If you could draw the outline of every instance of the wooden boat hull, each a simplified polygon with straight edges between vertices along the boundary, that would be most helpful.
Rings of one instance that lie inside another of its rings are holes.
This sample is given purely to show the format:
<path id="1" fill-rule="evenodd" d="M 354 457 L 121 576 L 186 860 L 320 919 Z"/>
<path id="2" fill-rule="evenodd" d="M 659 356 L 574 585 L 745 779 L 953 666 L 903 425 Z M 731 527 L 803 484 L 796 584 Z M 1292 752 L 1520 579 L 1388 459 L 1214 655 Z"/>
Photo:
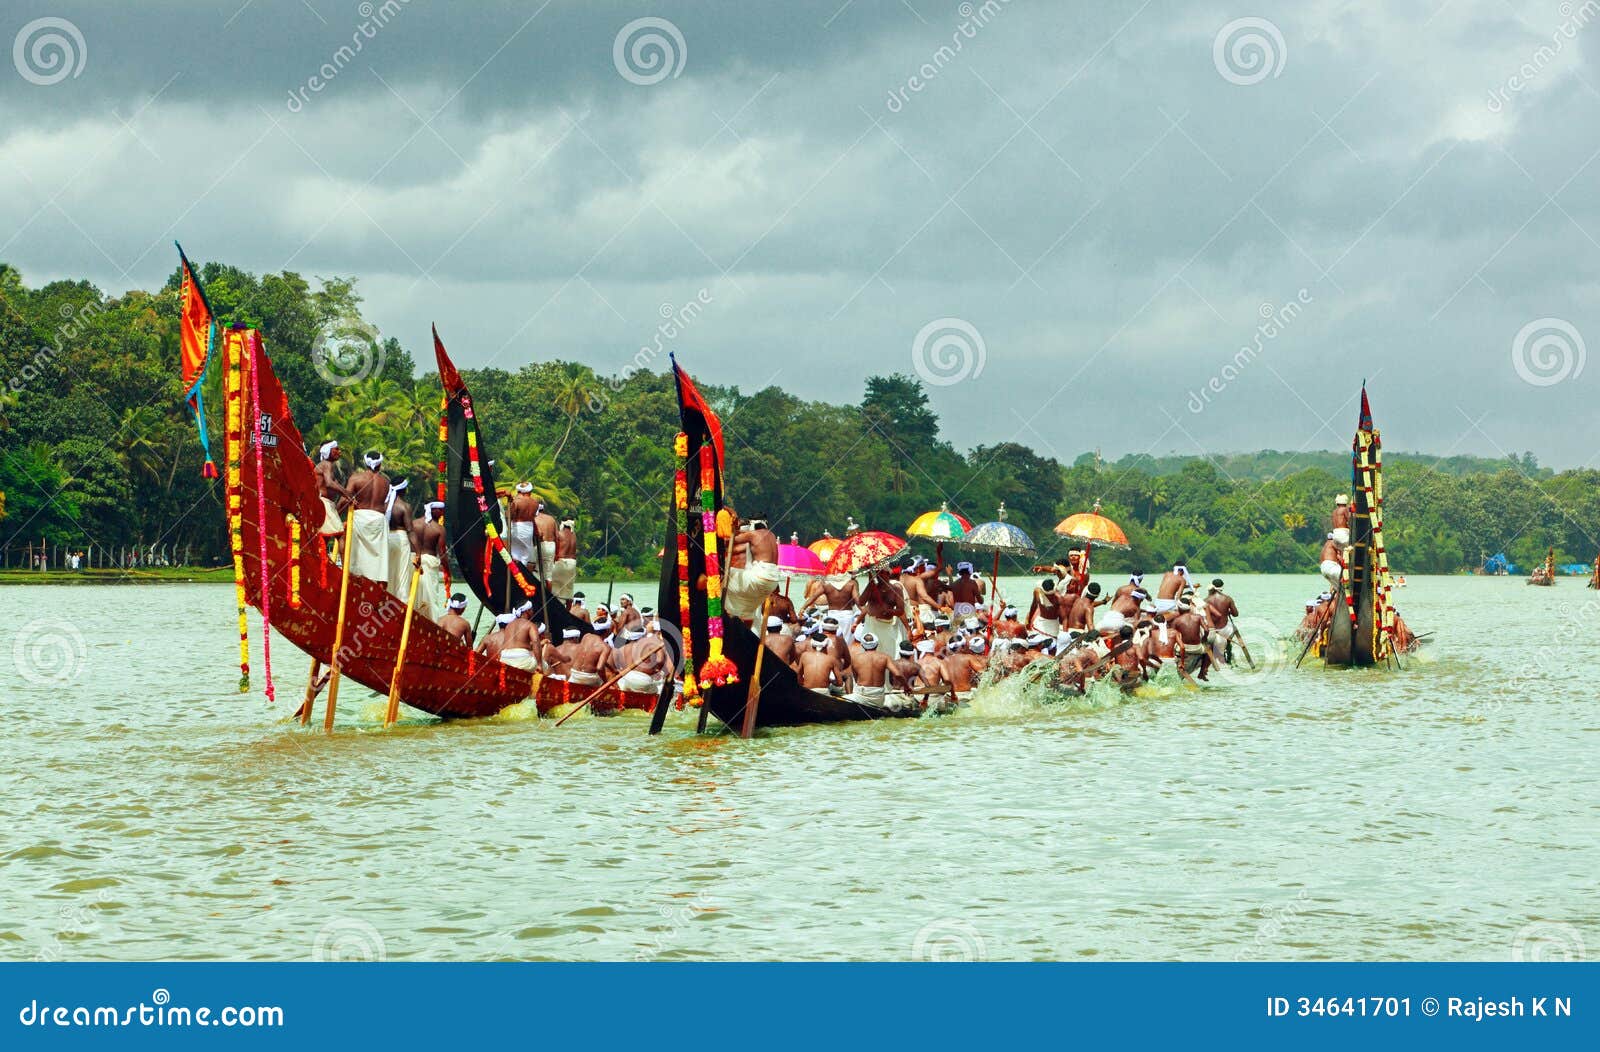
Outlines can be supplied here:
<path id="1" fill-rule="evenodd" d="M 342 570 L 330 559 L 320 529 L 326 514 L 313 468 L 258 332 L 232 329 L 224 340 L 227 400 L 227 488 L 233 544 L 246 600 L 285 638 L 325 666 L 334 660 Z M 443 718 L 486 717 L 529 698 L 535 685 L 531 674 L 476 654 L 427 618 L 414 616 L 399 683 L 400 700 L 412 707 Z M 351 575 L 338 665 L 342 676 L 387 696 L 396 666 L 406 604 L 377 582 Z M 299 688 L 285 692 L 298 701 Z"/>

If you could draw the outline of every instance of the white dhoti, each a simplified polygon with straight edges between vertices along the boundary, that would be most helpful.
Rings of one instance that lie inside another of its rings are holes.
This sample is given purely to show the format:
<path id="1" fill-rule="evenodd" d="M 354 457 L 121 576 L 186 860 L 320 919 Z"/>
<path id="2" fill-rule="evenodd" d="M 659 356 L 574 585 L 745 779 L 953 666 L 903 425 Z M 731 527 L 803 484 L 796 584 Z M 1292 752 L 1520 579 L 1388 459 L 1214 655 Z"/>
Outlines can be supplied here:
<path id="1" fill-rule="evenodd" d="M 319 529 L 320 533 L 325 536 L 338 535 L 343 533 L 343 520 L 339 514 L 336 505 L 324 495 L 321 499 L 325 509 L 324 519 Z"/>
<path id="2" fill-rule="evenodd" d="M 564 601 L 569 601 L 574 593 L 577 574 L 577 564 L 575 558 L 555 559 L 551 569 L 551 583 L 555 594 Z"/>
<path id="3" fill-rule="evenodd" d="M 636 669 L 624 674 L 616 685 L 623 691 L 633 693 L 646 693 L 659 694 L 663 681 Z"/>
<path id="4" fill-rule="evenodd" d="M 600 686 L 603 681 L 599 673 L 594 671 L 581 670 L 574 668 L 569 673 L 569 680 L 573 685 L 590 686 Z"/>
<path id="5" fill-rule="evenodd" d="M 407 600 L 412 571 L 411 562 L 412 550 L 409 536 L 406 530 L 389 529 L 386 539 L 387 580 L 389 592 L 403 601 Z"/>
<path id="6" fill-rule="evenodd" d="M 1060 625 L 1058 619 L 1052 619 L 1036 616 L 1030 627 L 1038 633 L 1054 638 L 1060 634 Z"/>
<path id="7" fill-rule="evenodd" d="M 1336 560 L 1323 560 L 1320 566 L 1320 572 L 1336 592 L 1341 588 L 1343 568 Z"/>
<path id="8" fill-rule="evenodd" d="M 528 671 L 535 671 L 537 667 L 537 660 L 531 651 L 525 648 L 514 648 L 501 651 L 499 658 L 501 662 L 512 667 Z"/>
<path id="9" fill-rule="evenodd" d="M 1113 610 L 1107 610 L 1101 618 L 1098 627 L 1102 631 L 1119 631 L 1126 623 L 1126 617 L 1121 612 Z"/>
<path id="10" fill-rule="evenodd" d="M 421 557 L 421 569 L 415 608 L 420 615 L 436 622 L 446 613 L 447 600 L 444 592 L 442 566 L 438 556 L 424 553 Z"/>
<path id="11" fill-rule="evenodd" d="M 528 521 L 513 521 L 508 524 L 506 537 L 511 557 L 524 565 L 532 565 L 536 535 L 535 523 Z"/>
<path id="12" fill-rule="evenodd" d="M 881 620 L 869 615 L 863 615 L 863 631 L 872 633 L 878 640 L 877 650 L 892 655 L 896 654 L 901 635 L 902 627 L 901 622 L 896 619 Z"/>
<path id="13" fill-rule="evenodd" d="M 1211 629 L 1206 639 L 1210 645 L 1214 663 L 1222 663 L 1225 658 L 1228 644 L 1235 634 L 1235 627 L 1231 623 L 1220 628 Z"/>
<path id="14" fill-rule="evenodd" d="M 776 592 L 782 583 L 782 572 L 775 563 L 754 561 L 745 566 L 727 566 L 723 592 L 725 610 L 744 620 L 750 620 L 760 612 L 767 597 Z"/>
<path id="15" fill-rule="evenodd" d="M 1164 599 L 1159 598 L 1152 600 L 1157 613 L 1164 613 L 1169 612 L 1177 608 L 1179 600 L 1176 598 L 1170 598 Z"/>
<path id="16" fill-rule="evenodd" d="M 387 517 L 384 512 L 371 509 L 357 509 L 353 512 L 350 544 L 346 559 L 350 572 L 384 584 L 389 581 L 389 568 L 387 546 Z"/>
<path id="17" fill-rule="evenodd" d="M 547 576 L 552 573 L 555 561 L 555 551 L 556 547 L 554 541 L 541 541 L 539 547 L 539 555 L 541 562 L 535 565 L 542 566 L 542 573 Z"/>
<path id="18" fill-rule="evenodd" d="M 874 686 L 857 683 L 854 693 L 848 696 L 853 700 L 883 705 L 886 694 L 886 686 L 881 684 Z"/>
<path id="19" fill-rule="evenodd" d="M 1338 527 L 1331 531 L 1333 540 L 1342 547 L 1348 546 L 1350 542 L 1350 530 L 1346 527 Z"/>

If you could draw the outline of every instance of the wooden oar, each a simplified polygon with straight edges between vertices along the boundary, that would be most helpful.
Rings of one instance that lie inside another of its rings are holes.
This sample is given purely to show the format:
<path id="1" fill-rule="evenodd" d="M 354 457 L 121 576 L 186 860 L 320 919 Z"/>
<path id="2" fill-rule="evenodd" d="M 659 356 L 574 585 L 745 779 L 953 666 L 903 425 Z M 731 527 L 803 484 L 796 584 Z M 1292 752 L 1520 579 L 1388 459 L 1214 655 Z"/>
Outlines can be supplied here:
<path id="1" fill-rule="evenodd" d="M 1069 679 L 1075 676 L 1079 681 L 1080 688 L 1086 690 L 1089 677 L 1113 661 L 1117 657 L 1124 653 L 1134 645 L 1132 641 L 1126 641 L 1116 645 L 1108 654 L 1094 665 L 1080 673 L 1069 674 Z"/>
<path id="2" fill-rule="evenodd" d="M 1314 628 L 1308 632 L 1305 644 L 1300 654 L 1295 663 L 1295 667 L 1298 668 L 1316 640 L 1321 635 L 1322 629 L 1318 628 Z"/>
<path id="3" fill-rule="evenodd" d="M 1180 654 L 1175 653 L 1174 660 L 1175 667 L 1181 679 L 1188 685 L 1198 689 L 1198 685 L 1194 679 L 1187 671 L 1184 666 L 1185 662 L 1184 657 Z"/>
<path id="4" fill-rule="evenodd" d="M 651 657 L 653 653 L 647 653 L 625 669 L 618 672 L 595 690 L 570 712 L 565 715 L 554 725 L 558 727 L 590 703 L 600 694 Z"/>
<path id="5" fill-rule="evenodd" d="M 311 666 L 303 703 L 293 718 L 304 724 L 308 721 L 315 696 L 318 692 L 317 687 L 318 676 L 321 669 L 321 662 L 314 658 Z"/>
<path id="6" fill-rule="evenodd" d="M 325 710 L 324 731 L 330 734 L 333 730 L 341 670 L 339 657 L 343 642 L 351 567 L 351 547 L 353 539 L 353 513 L 355 509 L 353 503 L 346 514 L 340 594 L 336 624 L 336 633 L 330 658 L 329 698 Z M 309 719 L 309 704 L 306 711 Z"/>
<path id="7" fill-rule="evenodd" d="M 770 607 L 771 595 L 763 599 L 757 635 L 757 652 L 753 672 L 747 690 L 747 697 L 741 731 L 741 738 L 748 739 L 752 737 L 755 729 L 761 689 L 761 674 L 764 657 L 768 649 L 765 645 L 766 620 Z"/>
<path id="8" fill-rule="evenodd" d="M 421 576 L 419 556 L 413 553 L 413 573 L 410 580 L 403 628 L 391 681 L 385 718 L 385 727 L 393 725 L 397 720 L 400 697 L 400 680 L 407 651 L 419 581 Z"/>
<path id="9" fill-rule="evenodd" d="M 1256 665 L 1245 641 L 1242 636 L 1233 617 L 1230 615 L 1229 622 L 1234 631 L 1234 637 L 1237 641 L 1252 671 L 1256 669 Z"/>

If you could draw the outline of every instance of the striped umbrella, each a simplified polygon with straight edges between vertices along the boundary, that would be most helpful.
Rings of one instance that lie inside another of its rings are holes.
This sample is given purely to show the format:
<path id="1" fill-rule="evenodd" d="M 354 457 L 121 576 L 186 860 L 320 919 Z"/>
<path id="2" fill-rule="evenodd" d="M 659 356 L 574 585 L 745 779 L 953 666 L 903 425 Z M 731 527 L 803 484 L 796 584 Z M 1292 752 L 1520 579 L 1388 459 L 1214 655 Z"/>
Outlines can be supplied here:
<path id="1" fill-rule="evenodd" d="M 919 537 L 942 541 L 960 541 L 972 527 L 971 521 L 949 510 L 947 503 L 942 503 L 939 510 L 927 512 L 917 517 L 907 528 L 906 533 L 907 537 Z"/>

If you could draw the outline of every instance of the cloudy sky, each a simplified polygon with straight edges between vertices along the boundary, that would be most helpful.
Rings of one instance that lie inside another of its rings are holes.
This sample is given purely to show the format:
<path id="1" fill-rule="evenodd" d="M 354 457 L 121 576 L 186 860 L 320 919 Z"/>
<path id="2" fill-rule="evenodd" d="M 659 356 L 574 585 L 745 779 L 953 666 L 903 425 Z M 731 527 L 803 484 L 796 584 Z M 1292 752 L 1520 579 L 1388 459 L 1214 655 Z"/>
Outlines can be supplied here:
<path id="1" fill-rule="evenodd" d="M 86 275 L 109 293 L 158 284 L 172 268 L 174 236 L 199 260 L 358 278 L 369 318 L 425 358 L 430 320 L 467 366 L 568 357 L 614 372 L 655 341 L 663 316 L 698 296 L 704 309 L 668 344 L 696 374 L 753 389 L 775 382 L 804 397 L 857 401 L 867 374 L 896 371 L 927 376 L 948 437 L 961 447 L 1015 438 L 1066 460 L 1096 444 L 1107 454 L 1340 447 L 1348 442 L 1358 384 L 1365 375 L 1390 448 L 1485 454 L 1529 450 L 1558 468 L 1600 461 L 1600 364 L 1584 369 L 1585 339 L 1600 348 L 1600 6 L 1492 0 L 1325 0 L 1255 3 L 855 0 L 675 3 L 232 0 L 211 4 L 10 1 L 0 19 L 14 61 L 0 78 L 0 255 L 33 283 Z"/>

